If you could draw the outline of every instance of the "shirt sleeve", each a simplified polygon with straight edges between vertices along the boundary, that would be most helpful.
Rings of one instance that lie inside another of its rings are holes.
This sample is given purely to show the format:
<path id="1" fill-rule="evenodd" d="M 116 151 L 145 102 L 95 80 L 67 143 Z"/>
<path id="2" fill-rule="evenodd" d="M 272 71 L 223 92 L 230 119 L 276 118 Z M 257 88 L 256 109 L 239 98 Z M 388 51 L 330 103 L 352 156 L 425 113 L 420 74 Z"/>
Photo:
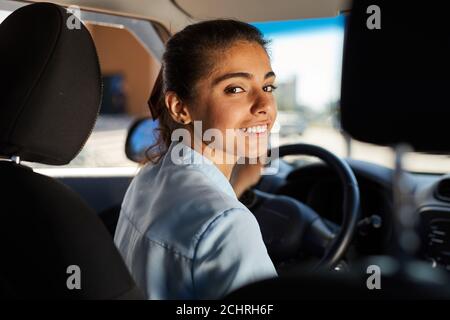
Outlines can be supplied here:
<path id="1" fill-rule="evenodd" d="M 220 299 L 232 291 L 246 284 L 263 279 L 278 276 L 265 246 L 258 223 L 252 213 L 243 209 L 230 209 L 215 218 L 208 226 L 199 238 L 193 262 L 192 271 L 194 290 L 197 299 Z"/>

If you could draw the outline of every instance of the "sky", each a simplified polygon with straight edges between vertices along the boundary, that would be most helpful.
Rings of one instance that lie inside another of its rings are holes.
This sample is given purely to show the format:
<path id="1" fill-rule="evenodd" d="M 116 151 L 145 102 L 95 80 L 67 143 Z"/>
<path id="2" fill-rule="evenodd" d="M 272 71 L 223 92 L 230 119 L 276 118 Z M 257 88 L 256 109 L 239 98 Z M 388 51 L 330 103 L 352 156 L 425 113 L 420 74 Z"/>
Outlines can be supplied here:
<path id="1" fill-rule="evenodd" d="M 321 111 L 331 102 L 339 99 L 340 91 L 341 64 L 344 33 L 344 16 L 316 19 L 308 19 L 296 21 L 291 21 L 260 23 L 254 23 L 264 34 L 266 38 L 271 40 L 269 47 L 273 70 L 277 73 L 277 78 L 280 82 L 288 80 L 290 77 L 297 76 L 296 100 L 298 104 L 305 105 L 316 111 Z"/>

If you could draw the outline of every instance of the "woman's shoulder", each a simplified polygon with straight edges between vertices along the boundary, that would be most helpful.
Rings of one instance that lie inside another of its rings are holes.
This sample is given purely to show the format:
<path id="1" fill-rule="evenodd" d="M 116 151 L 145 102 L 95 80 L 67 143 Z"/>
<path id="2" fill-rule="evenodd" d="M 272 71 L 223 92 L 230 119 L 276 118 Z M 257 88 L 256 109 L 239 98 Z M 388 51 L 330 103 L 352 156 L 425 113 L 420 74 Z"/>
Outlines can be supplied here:
<path id="1" fill-rule="evenodd" d="M 140 172 L 136 178 L 139 188 L 147 187 L 146 190 L 162 190 L 158 195 L 170 198 L 172 202 L 192 203 L 194 206 L 198 205 L 202 208 L 209 205 L 210 207 L 220 211 L 226 210 L 232 206 L 236 206 L 241 209 L 243 206 L 238 200 L 230 183 L 215 167 L 204 165 L 172 165 L 157 165 L 147 166 Z"/>
<path id="2" fill-rule="evenodd" d="M 128 199 L 126 206 L 128 210 L 135 211 L 130 213 L 147 238 L 168 248 L 172 248 L 187 257 L 193 257 L 194 249 L 199 238 L 212 223 L 221 221 L 220 217 L 227 217 L 228 220 L 241 217 L 231 213 L 235 212 L 252 215 L 244 205 L 232 194 L 225 189 L 217 185 L 205 175 L 204 171 L 191 167 L 179 168 L 175 170 L 171 167 L 159 168 L 155 166 L 149 166 L 140 172 L 133 183 L 133 196 Z M 134 209 L 140 207 L 143 212 L 137 213 Z"/>

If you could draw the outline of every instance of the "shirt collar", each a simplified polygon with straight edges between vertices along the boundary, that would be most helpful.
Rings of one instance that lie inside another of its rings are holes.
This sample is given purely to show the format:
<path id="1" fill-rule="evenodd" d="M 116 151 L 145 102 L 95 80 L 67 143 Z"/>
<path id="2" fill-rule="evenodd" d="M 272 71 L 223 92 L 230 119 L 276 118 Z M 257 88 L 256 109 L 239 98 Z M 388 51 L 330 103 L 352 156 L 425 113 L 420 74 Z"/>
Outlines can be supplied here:
<path id="1" fill-rule="evenodd" d="M 172 141 L 167 152 L 165 161 L 169 161 L 171 165 L 179 165 L 194 168 L 201 171 L 218 187 L 224 192 L 234 198 L 237 198 L 235 193 L 229 181 L 226 177 L 211 160 L 182 142 Z M 173 150 L 176 146 L 177 150 Z"/>

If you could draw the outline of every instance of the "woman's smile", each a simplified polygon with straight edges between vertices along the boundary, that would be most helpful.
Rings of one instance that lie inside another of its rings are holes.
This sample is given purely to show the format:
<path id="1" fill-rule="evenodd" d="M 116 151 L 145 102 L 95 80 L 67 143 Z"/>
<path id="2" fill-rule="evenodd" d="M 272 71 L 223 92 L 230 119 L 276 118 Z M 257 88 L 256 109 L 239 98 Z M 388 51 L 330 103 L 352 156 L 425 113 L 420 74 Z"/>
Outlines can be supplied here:
<path id="1" fill-rule="evenodd" d="M 239 129 L 242 133 L 251 134 L 260 134 L 267 133 L 268 129 L 270 128 L 268 123 L 263 123 L 261 124 L 257 124 L 240 128 Z"/>
<path id="2" fill-rule="evenodd" d="M 261 126 L 257 126 L 246 128 L 244 128 L 238 129 L 242 132 L 248 135 L 253 135 L 251 134 L 258 135 L 265 134 L 267 131 L 267 125 L 263 125 Z"/>

